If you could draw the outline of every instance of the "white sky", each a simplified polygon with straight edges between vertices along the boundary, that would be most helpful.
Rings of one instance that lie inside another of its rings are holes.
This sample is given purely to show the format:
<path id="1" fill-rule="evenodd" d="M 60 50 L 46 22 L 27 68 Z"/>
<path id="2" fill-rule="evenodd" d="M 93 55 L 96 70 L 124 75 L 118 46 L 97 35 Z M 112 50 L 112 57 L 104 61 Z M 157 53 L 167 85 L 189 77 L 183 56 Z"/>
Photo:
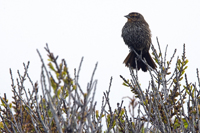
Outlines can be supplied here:
<path id="1" fill-rule="evenodd" d="M 55 55 L 59 55 L 59 60 L 65 57 L 72 77 L 74 68 L 78 68 L 81 57 L 85 56 L 80 75 L 80 81 L 82 88 L 86 88 L 96 62 L 99 63 L 95 77 L 98 81 L 96 97 L 99 107 L 103 95 L 103 91 L 107 90 L 109 85 L 110 77 L 113 76 L 113 81 L 110 95 L 112 108 L 113 110 L 116 106 L 116 102 L 121 102 L 122 97 L 127 96 L 132 96 L 130 89 L 122 85 L 122 80 L 118 75 L 123 75 L 126 79 L 130 78 L 129 70 L 122 63 L 129 51 L 128 47 L 124 43 L 121 37 L 121 30 L 126 21 L 125 15 L 131 12 L 140 12 L 149 24 L 152 32 L 152 42 L 157 49 L 156 36 L 158 37 L 163 51 L 168 43 L 168 61 L 176 47 L 178 50 L 177 55 L 181 56 L 182 52 L 183 43 L 186 43 L 186 55 L 189 60 L 189 67 L 186 72 L 189 78 L 189 82 L 196 82 L 196 69 L 200 66 L 199 57 L 200 53 L 199 49 L 200 41 L 200 5 L 199 1 L 188 1 L 180 0 L 164 2 L 154 0 L 148 1 L 120 0 L 80 0 L 40 1 L 36 0 L 12 1 L 0 0 L 0 43 L 1 47 L 0 52 L 1 61 L 0 78 L 1 87 L 0 92 L 1 97 L 5 93 L 10 97 L 12 96 L 11 87 L 11 82 L 8 68 L 12 68 L 14 76 L 16 80 L 18 68 L 23 75 L 23 62 L 30 61 L 29 73 L 32 78 L 33 82 L 39 81 L 41 64 L 36 49 L 40 51 L 47 63 L 47 54 L 43 48 L 47 42 L 51 50 Z M 147 88 L 149 78 L 148 73 L 139 72 L 139 79 L 143 89 Z M 125 105 L 129 102 L 127 98 Z"/>

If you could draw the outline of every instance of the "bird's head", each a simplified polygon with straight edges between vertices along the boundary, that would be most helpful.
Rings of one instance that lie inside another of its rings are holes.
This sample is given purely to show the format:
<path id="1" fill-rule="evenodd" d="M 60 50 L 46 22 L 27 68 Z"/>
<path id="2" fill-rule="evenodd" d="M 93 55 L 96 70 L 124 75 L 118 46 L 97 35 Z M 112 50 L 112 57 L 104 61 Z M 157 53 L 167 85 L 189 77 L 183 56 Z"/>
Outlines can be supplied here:
<path id="1" fill-rule="evenodd" d="M 128 20 L 130 22 L 140 21 L 144 21 L 144 18 L 140 13 L 134 12 L 130 13 L 129 14 L 125 16 Z"/>

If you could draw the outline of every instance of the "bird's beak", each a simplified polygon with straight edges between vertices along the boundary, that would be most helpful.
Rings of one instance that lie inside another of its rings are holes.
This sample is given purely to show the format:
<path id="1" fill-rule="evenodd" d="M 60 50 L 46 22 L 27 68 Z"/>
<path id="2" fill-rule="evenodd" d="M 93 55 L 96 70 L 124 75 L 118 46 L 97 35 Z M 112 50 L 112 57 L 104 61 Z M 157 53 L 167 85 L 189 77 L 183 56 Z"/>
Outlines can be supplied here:
<path id="1" fill-rule="evenodd" d="M 123 17 L 130 18 L 130 16 L 128 15 L 126 15 Z"/>

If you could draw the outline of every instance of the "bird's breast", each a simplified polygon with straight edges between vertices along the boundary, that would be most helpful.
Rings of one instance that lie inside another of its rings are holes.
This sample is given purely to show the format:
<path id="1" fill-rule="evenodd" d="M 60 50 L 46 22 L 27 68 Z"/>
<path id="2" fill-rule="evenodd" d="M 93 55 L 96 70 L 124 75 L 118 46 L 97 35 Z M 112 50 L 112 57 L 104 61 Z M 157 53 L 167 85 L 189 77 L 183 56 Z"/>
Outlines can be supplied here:
<path id="1" fill-rule="evenodd" d="M 127 22 L 124 26 L 122 30 L 122 37 L 125 43 L 129 46 L 131 46 L 137 50 L 141 50 L 145 48 L 146 47 L 148 46 L 146 45 L 150 45 L 151 41 L 151 35 L 148 25 L 147 25 L 140 23 L 133 23 Z"/>

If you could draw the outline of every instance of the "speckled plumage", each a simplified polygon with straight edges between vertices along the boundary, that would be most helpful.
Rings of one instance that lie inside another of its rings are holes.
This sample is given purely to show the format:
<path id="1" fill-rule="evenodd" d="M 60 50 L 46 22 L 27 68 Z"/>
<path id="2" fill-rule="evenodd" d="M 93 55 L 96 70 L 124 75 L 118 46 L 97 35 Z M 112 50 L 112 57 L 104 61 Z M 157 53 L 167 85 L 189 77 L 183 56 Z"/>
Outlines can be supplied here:
<path id="1" fill-rule="evenodd" d="M 151 66 L 154 70 L 156 67 L 156 66 L 149 53 L 149 49 L 151 44 L 151 31 L 150 31 L 148 23 L 147 23 L 142 15 L 138 13 L 134 12 L 126 16 L 124 16 L 128 18 L 128 20 L 125 24 L 122 30 L 122 37 L 126 45 L 130 46 L 128 47 L 133 47 L 136 52 L 140 55 L 140 54 L 142 50 L 142 58 L 146 60 L 150 67 Z M 133 51 L 131 51 L 124 61 L 125 65 L 127 66 L 130 64 L 131 67 L 135 69 L 136 67 L 135 58 L 137 57 Z M 140 67 L 145 73 L 147 71 L 147 67 L 142 61 L 138 60 L 137 61 L 137 67 L 139 71 Z"/>

